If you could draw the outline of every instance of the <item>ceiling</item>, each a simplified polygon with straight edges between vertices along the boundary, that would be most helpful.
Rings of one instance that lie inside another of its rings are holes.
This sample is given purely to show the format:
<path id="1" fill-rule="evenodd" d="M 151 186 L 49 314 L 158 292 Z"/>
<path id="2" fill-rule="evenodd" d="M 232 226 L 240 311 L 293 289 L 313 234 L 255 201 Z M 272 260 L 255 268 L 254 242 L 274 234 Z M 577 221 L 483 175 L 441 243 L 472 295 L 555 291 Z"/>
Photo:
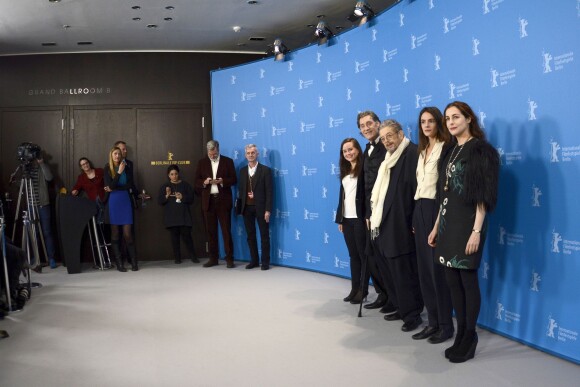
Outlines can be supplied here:
<path id="1" fill-rule="evenodd" d="M 353 12 L 356 0 L 259 0 L 255 2 L 243 0 L 13 0 L 0 0 L 0 56 L 13 55 L 92 52 L 163 51 L 249 53 L 264 53 L 278 36 L 291 51 L 315 42 L 313 25 L 317 24 L 319 15 L 325 15 L 324 19 L 332 31 L 336 33 L 352 28 L 353 24 L 345 18 Z M 400 0 L 368 0 L 371 6 L 377 14 Z M 253 37 L 264 38 L 264 41 L 251 41 Z M 239 33 L 234 31 L 234 26 L 240 27 Z"/>

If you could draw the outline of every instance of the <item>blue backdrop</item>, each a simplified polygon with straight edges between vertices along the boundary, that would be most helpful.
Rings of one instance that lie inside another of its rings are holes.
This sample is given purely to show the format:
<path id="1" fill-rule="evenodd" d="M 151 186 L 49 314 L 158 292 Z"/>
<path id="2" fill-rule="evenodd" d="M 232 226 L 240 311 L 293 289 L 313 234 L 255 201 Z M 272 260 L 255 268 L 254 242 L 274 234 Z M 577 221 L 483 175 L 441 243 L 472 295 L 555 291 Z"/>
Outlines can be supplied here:
<path id="1" fill-rule="evenodd" d="M 356 124 L 356 113 L 373 109 L 381 119 L 396 118 L 413 141 L 417 141 L 417 115 L 423 106 L 437 106 L 442 110 L 452 100 L 463 100 L 473 107 L 492 144 L 499 150 L 502 159 L 499 205 L 490 218 L 491 229 L 480 273 L 483 301 L 479 321 L 480 325 L 575 362 L 580 363 L 578 335 L 580 328 L 580 203 L 575 197 L 579 192 L 580 136 L 573 104 L 578 102 L 580 75 L 574 53 L 579 51 L 580 0 L 541 1 L 517 0 L 420 0 L 401 2 L 369 23 L 333 38 L 328 46 L 313 45 L 288 54 L 282 63 L 268 59 L 212 73 L 213 126 L 215 138 L 221 142 L 222 153 L 232 157 L 239 169 L 244 163 L 244 144 L 256 143 L 260 151 L 260 161 L 274 169 L 275 199 L 272 228 L 272 263 L 346 277 L 350 275 L 348 252 L 334 222 L 339 187 L 338 166 L 340 142 L 351 135 L 364 143 Z M 234 220 L 236 259 L 249 259 L 242 218 Z"/>

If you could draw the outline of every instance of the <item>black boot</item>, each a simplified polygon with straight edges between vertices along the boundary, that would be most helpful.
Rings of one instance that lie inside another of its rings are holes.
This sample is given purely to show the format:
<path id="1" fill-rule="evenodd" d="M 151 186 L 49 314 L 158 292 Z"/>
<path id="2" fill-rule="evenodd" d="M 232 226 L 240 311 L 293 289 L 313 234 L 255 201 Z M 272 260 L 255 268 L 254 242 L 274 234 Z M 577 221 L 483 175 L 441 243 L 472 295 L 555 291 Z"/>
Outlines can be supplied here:
<path id="1" fill-rule="evenodd" d="M 348 302 L 352 300 L 356 294 L 357 292 L 357 290 L 356 289 L 352 289 L 348 295 L 343 299 L 344 302 Z"/>
<path id="2" fill-rule="evenodd" d="M 462 363 L 468 360 L 473 358 L 478 342 L 478 336 L 475 330 L 466 330 L 462 340 L 458 347 L 453 351 L 449 354 L 449 358 L 450 362 L 455 363 Z"/>
<path id="3" fill-rule="evenodd" d="M 364 301 L 365 301 L 368 294 L 367 292 L 363 293 L 361 290 L 358 290 L 354 297 L 350 300 L 350 303 L 353 304 L 359 304 Z"/>
<path id="4" fill-rule="evenodd" d="M 445 358 L 449 359 L 451 354 L 454 353 L 454 352 L 461 342 L 465 333 L 465 325 L 459 325 L 458 323 L 457 330 L 457 331 L 453 345 L 445 350 Z"/>
<path id="5" fill-rule="evenodd" d="M 138 262 L 137 260 L 135 247 L 133 243 L 129 243 L 131 244 L 127 244 L 127 249 L 129 257 L 130 258 L 132 267 L 131 268 L 132 271 L 137 271 L 139 270 L 138 266 Z"/>
<path id="6" fill-rule="evenodd" d="M 121 272 L 125 272 L 127 271 L 123 264 L 121 256 L 120 245 L 118 240 L 112 240 L 111 243 L 112 250 L 113 254 L 113 258 L 118 271 Z"/>

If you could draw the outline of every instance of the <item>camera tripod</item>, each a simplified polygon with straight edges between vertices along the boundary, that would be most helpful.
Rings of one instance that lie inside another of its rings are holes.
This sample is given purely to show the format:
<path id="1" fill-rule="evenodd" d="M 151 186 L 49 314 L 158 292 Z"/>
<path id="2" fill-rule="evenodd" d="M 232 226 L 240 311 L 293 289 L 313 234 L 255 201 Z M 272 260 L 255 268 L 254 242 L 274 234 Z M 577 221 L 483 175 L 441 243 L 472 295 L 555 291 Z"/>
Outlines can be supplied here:
<path id="1" fill-rule="evenodd" d="M 42 230 L 40 223 L 39 212 L 34 193 L 32 180 L 30 176 L 29 165 L 21 164 L 14 172 L 11 176 L 11 181 L 18 171 L 22 169 L 22 177 L 20 185 L 13 227 L 12 240 L 15 241 L 17 223 L 19 219 L 23 195 L 25 195 L 25 202 L 26 209 L 22 209 L 22 249 L 26 251 L 28 259 L 28 265 L 37 271 L 42 269 L 39 252 L 37 235 L 39 235 L 45 257 L 48 257 L 47 251 Z"/>

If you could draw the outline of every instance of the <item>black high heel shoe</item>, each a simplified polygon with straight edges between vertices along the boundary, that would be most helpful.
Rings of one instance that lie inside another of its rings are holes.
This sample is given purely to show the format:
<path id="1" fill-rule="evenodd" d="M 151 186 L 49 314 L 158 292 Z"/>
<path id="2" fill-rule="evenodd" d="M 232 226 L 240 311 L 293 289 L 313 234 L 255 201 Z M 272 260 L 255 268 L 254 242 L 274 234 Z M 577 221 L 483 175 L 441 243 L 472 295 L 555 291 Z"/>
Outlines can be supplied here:
<path id="1" fill-rule="evenodd" d="M 450 355 L 458 348 L 462 340 L 465 333 L 465 326 L 462 326 L 458 325 L 457 330 L 456 336 L 454 342 L 452 346 L 448 348 L 444 351 L 445 357 L 445 358 L 449 359 Z"/>
<path id="2" fill-rule="evenodd" d="M 474 358 L 475 351 L 478 343 L 478 336 L 476 332 L 470 333 L 471 332 L 466 332 L 464 339 L 456 350 L 449 355 L 449 361 L 453 363 L 462 363 L 470 359 Z"/>
<path id="3" fill-rule="evenodd" d="M 356 294 L 357 290 L 352 289 L 348 296 L 343 299 L 344 302 L 348 302 L 352 300 Z"/>

